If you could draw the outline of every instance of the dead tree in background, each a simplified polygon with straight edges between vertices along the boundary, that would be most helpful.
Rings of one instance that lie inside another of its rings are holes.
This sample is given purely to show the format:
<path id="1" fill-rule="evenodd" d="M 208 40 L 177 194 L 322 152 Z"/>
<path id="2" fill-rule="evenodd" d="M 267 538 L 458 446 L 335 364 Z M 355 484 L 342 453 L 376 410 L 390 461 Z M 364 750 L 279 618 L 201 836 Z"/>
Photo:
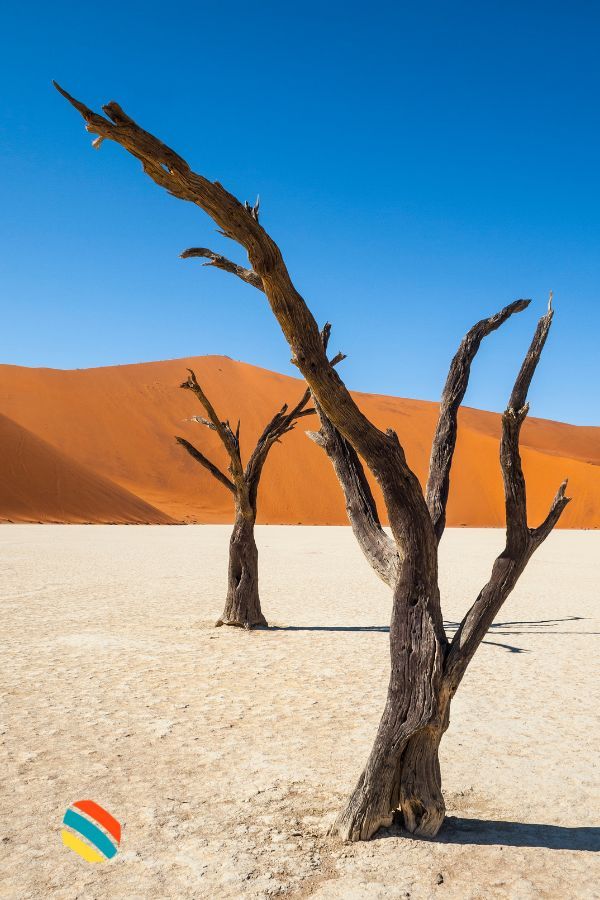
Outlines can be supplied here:
<path id="1" fill-rule="evenodd" d="M 230 457 L 229 477 L 210 461 L 207 457 L 185 438 L 176 436 L 177 442 L 218 481 L 233 494 L 235 505 L 235 520 L 229 546 L 228 587 L 224 611 L 216 625 L 231 625 L 249 628 L 260 626 L 267 627 L 267 622 L 261 610 L 258 579 L 258 553 L 254 533 L 257 510 L 257 495 L 262 470 L 270 450 L 285 434 L 293 429 L 298 419 L 314 413 L 314 409 L 305 407 L 310 398 L 310 391 L 306 390 L 300 401 L 290 412 L 285 404 L 264 429 L 245 467 L 242 462 L 239 443 L 240 422 L 234 433 L 228 421 L 222 421 L 199 384 L 193 371 L 188 369 L 189 377 L 180 387 L 192 391 L 198 398 L 208 418 L 196 416 L 192 419 L 216 432 Z"/>
<path id="2" fill-rule="evenodd" d="M 180 386 L 196 395 L 208 417 L 193 416 L 193 420 L 217 433 L 229 457 L 229 477 L 183 436 L 174 439 L 218 481 L 232 493 L 235 501 L 235 520 L 229 543 L 229 566 L 225 610 L 216 625 L 237 625 L 245 628 L 266 627 L 267 622 L 261 611 L 258 587 L 258 551 L 254 537 L 258 488 L 262 471 L 271 447 L 293 428 L 299 418 L 313 414 L 315 410 L 306 408 L 311 393 L 307 389 L 298 403 L 290 412 L 285 404 L 264 429 L 245 467 L 240 452 L 240 422 L 234 433 L 228 421 L 222 422 L 210 401 L 200 386 L 193 371 L 188 368 L 189 378 Z"/>
<path id="3" fill-rule="evenodd" d="M 140 161 L 146 174 L 175 197 L 195 203 L 212 218 L 224 235 L 239 243 L 248 253 L 251 269 L 244 269 L 244 280 L 259 280 L 301 372 L 326 417 L 370 469 L 381 488 L 398 557 L 390 630 L 391 668 L 387 699 L 371 753 L 355 788 L 335 824 L 333 832 L 349 840 L 366 839 L 391 822 L 395 810 L 400 808 L 408 831 L 431 836 L 438 832 L 445 814 L 438 755 L 439 742 L 448 725 L 450 703 L 474 653 L 535 550 L 549 534 L 569 501 L 565 494 L 566 482 L 561 485 L 545 519 L 536 529 L 528 526 L 525 484 L 519 450 L 519 433 L 528 410 L 527 393 L 552 321 L 551 305 L 539 322 L 503 416 L 500 457 L 506 504 L 506 546 L 494 563 L 489 580 L 465 616 L 451 642 L 444 632 L 438 580 L 438 543 L 445 517 L 448 478 L 455 437 L 453 422 L 456 389 L 451 387 L 436 433 L 429 479 L 429 503 L 417 478 L 408 465 L 398 435 L 390 429 L 383 433 L 364 416 L 328 359 L 316 321 L 293 284 L 277 245 L 259 223 L 257 208 L 243 205 L 220 185 L 194 172 L 183 158 L 140 127 L 114 101 L 103 107 L 106 116 L 100 115 L 58 88 L 84 118 L 88 130 L 98 136 L 94 143 L 107 139 L 117 142 Z M 213 264 L 239 274 L 237 266 L 212 253 Z"/>

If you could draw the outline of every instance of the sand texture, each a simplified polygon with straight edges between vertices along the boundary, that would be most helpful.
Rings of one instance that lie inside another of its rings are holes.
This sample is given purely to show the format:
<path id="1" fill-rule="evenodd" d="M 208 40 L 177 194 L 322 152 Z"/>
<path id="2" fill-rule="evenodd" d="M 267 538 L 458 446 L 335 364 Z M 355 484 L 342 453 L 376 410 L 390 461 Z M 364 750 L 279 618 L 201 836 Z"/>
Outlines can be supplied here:
<path id="1" fill-rule="evenodd" d="M 599 533 L 570 531 L 554 532 L 538 552 L 477 655 L 454 702 L 451 725 L 441 747 L 442 770 L 449 817 L 437 841 L 412 840 L 393 828 L 368 843 L 345 845 L 326 838 L 326 830 L 353 785 L 368 754 L 382 708 L 387 683 L 390 594 L 365 565 L 348 528 L 259 527 L 263 610 L 275 627 L 264 633 L 212 627 L 223 606 L 229 528 L 221 526 L 160 527 L 7 525 L 0 530 L 2 568 L 1 783 L 0 897 L 7 898 L 129 898 L 314 898 L 330 900 L 389 898 L 529 898 L 592 898 L 600 896 L 600 835 L 598 809 L 598 686 L 597 669 Z M 441 583 L 449 631 L 485 581 L 504 536 L 499 530 L 447 530 L 441 549 Z M 93 866 L 61 846 L 61 819 L 70 802 L 93 798 L 123 824 L 121 851 L 111 862 Z"/>
<path id="2" fill-rule="evenodd" d="M 232 521 L 230 493 L 174 443 L 175 433 L 187 437 L 224 470 L 229 463 L 216 435 L 188 419 L 202 412 L 197 399 L 177 386 L 187 377 L 186 366 L 192 366 L 221 416 L 235 423 L 241 418 L 241 448 L 246 460 L 265 425 L 284 402 L 296 403 L 305 389 L 301 381 L 223 357 L 214 356 L 112 367 L 67 371 L 0 365 L 0 409 L 9 420 L 0 421 L 0 521 L 131 522 L 163 523 L 171 519 L 212 523 Z M 560 528 L 600 528 L 600 428 L 572 426 L 533 418 L 526 420 L 521 439 L 532 525 L 543 519 L 559 484 L 569 476 L 569 494 L 575 498 L 561 518 Z M 327 456 L 303 432 L 317 427 L 316 417 L 306 419 L 270 453 L 261 484 L 258 513 L 260 522 L 291 524 L 347 524 L 343 498 Z M 504 501 L 498 457 L 500 416 L 467 408 L 462 410 L 447 518 L 450 525 L 503 526 Z M 369 394 L 355 394 L 360 407 L 379 427 L 397 430 L 410 463 L 423 483 L 426 479 L 431 442 L 438 411 L 438 404 Z"/>

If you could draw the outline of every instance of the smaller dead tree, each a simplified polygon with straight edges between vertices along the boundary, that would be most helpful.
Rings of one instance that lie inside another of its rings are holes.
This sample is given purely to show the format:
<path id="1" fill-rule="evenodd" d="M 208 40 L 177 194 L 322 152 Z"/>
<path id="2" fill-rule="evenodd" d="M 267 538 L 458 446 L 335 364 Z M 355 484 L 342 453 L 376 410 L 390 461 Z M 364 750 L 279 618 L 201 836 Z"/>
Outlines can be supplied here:
<path id="1" fill-rule="evenodd" d="M 258 580 L 258 552 L 254 535 L 257 507 L 258 488 L 263 468 L 270 450 L 285 434 L 293 429 L 298 419 L 314 413 L 314 409 L 306 406 L 311 396 L 308 388 L 299 402 L 290 412 L 285 404 L 264 429 L 245 467 L 242 462 L 239 437 L 240 429 L 239 420 L 234 433 L 228 421 L 222 421 L 198 382 L 194 372 L 188 369 L 189 377 L 180 387 L 195 393 L 207 416 L 193 416 L 194 421 L 216 432 L 226 450 L 230 460 L 228 469 L 230 477 L 223 472 L 187 439 L 177 435 L 176 441 L 219 482 L 233 494 L 235 505 L 235 520 L 229 548 L 228 586 L 224 612 L 215 625 L 230 625 L 248 628 L 268 626 L 261 609 Z"/>

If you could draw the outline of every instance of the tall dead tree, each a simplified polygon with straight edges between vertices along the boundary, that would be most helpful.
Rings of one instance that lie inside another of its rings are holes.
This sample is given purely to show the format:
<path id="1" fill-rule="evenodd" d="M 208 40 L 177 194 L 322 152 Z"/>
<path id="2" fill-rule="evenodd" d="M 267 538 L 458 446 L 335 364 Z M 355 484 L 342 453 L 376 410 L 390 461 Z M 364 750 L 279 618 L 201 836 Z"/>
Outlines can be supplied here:
<path id="1" fill-rule="evenodd" d="M 235 505 L 235 519 L 229 547 L 228 584 L 224 612 L 215 625 L 230 625 L 248 628 L 267 627 L 267 622 L 261 610 L 258 574 L 258 552 L 254 535 L 257 507 L 258 488 L 263 468 L 270 450 L 287 433 L 293 429 L 298 419 L 314 413 L 314 409 L 306 407 L 310 397 L 310 390 L 306 390 L 300 401 L 290 412 L 285 404 L 264 429 L 245 467 L 242 462 L 239 437 L 240 429 L 239 420 L 234 433 L 228 421 L 222 421 L 198 382 L 194 372 L 190 368 L 188 378 L 180 387 L 195 393 L 208 417 L 194 416 L 193 420 L 216 432 L 229 457 L 229 477 L 184 437 L 177 436 L 176 441 L 220 483 L 233 494 Z"/>
<path id="2" fill-rule="evenodd" d="M 242 204 L 219 184 L 193 172 L 185 160 L 139 126 L 114 101 L 104 107 L 104 117 L 57 88 L 85 119 L 87 129 L 98 136 L 94 143 L 106 139 L 117 142 L 140 161 L 147 175 L 175 196 L 196 204 L 212 218 L 222 233 L 245 248 L 251 265 L 243 279 L 259 282 L 291 348 L 294 360 L 326 417 L 370 469 L 381 488 L 398 556 L 390 628 L 391 671 L 386 703 L 371 753 L 355 788 L 335 824 L 334 832 L 348 840 L 366 839 L 391 822 L 395 809 L 400 809 L 409 832 L 432 836 L 438 832 L 445 814 L 438 755 L 439 742 L 448 725 L 450 704 L 468 665 L 493 620 L 532 555 L 554 527 L 567 503 L 566 482 L 560 486 L 545 520 L 535 529 L 528 526 L 525 482 L 519 452 L 519 433 L 528 409 L 526 396 L 552 321 L 551 306 L 539 322 L 503 416 L 500 455 L 507 520 L 505 548 L 493 564 L 491 575 L 450 641 L 444 632 L 438 580 L 438 545 L 445 517 L 448 480 L 455 439 L 455 408 L 460 389 L 460 374 L 442 406 L 432 454 L 427 495 L 408 465 L 399 438 L 393 430 L 381 431 L 364 416 L 328 359 L 316 321 L 293 284 L 277 245 L 259 223 L 257 209 Z M 237 266 L 212 253 L 211 263 L 225 269 Z"/>

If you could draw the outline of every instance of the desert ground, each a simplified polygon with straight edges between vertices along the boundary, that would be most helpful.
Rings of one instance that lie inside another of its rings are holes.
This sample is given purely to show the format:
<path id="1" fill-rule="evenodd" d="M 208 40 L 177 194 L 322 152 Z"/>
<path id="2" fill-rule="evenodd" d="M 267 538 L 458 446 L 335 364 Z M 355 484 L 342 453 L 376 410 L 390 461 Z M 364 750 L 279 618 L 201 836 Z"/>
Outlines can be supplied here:
<path id="1" fill-rule="evenodd" d="M 600 896 L 600 824 L 598 810 L 598 686 L 597 669 L 599 532 L 555 531 L 534 557 L 475 659 L 456 698 L 441 753 L 448 820 L 436 840 L 414 840 L 394 826 L 367 843 L 343 844 L 327 838 L 327 829 L 357 779 L 369 751 L 383 705 L 387 681 L 390 592 L 366 566 L 347 527 L 258 527 L 263 609 L 273 629 L 253 632 L 212 627 L 223 606 L 229 529 L 226 525 L 153 526 L 7 525 L 0 527 L 2 628 L 1 813 L 0 896 L 7 898 L 263 898 L 275 896 L 337 900 L 384 898 L 591 898 Z M 502 530 L 447 530 L 441 545 L 441 584 L 449 633 L 479 591 L 503 542 Z M 61 845 L 61 819 L 69 803 L 82 798 L 97 800 L 124 825 L 120 853 L 106 864 L 90 865 Z"/>

